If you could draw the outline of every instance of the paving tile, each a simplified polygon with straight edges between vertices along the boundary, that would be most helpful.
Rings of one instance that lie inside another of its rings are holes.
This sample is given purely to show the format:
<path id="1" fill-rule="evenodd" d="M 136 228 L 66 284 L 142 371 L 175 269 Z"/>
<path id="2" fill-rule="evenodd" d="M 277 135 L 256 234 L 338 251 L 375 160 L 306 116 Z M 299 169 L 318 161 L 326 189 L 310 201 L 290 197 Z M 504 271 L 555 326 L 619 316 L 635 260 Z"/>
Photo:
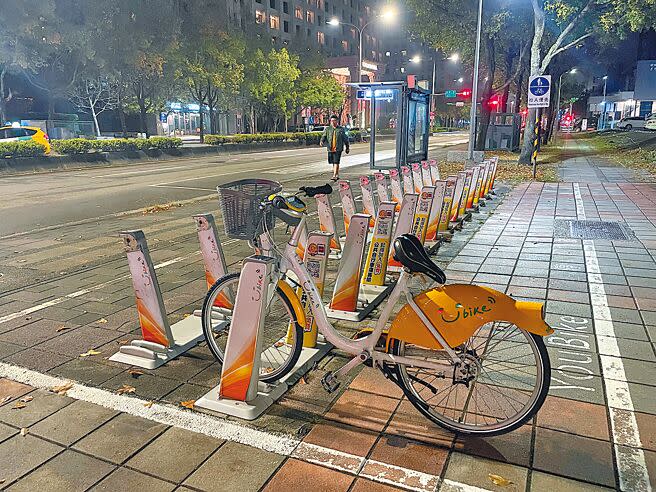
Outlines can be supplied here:
<path id="1" fill-rule="evenodd" d="M 0 407 L 4 405 L 8 405 L 9 403 L 33 390 L 33 387 L 20 383 L 4 378 L 0 378 Z"/>
<path id="2" fill-rule="evenodd" d="M 99 360 L 93 360 L 90 358 L 76 358 L 62 364 L 52 369 L 49 373 L 68 379 L 93 386 L 97 386 L 125 371 L 125 369 L 106 364 Z"/>
<path id="3" fill-rule="evenodd" d="M 14 428 L 2 423 L 0 423 L 0 442 L 1 442 L 18 433 L 19 431 L 15 428 Z"/>
<path id="4" fill-rule="evenodd" d="M 182 429 L 172 427 L 165 432 L 127 462 L 128 466 L 149 474 L 154 475 L 173 482 L 179 483 L 189 475 L 225 441 Z"/>
<path id="5" fill-rule="evenodd" d="M 17 435 L 1 443 L 0 444 L 0 457 L 2 457 L 2 469 L 0 473 L 5 481 L 6 486 L 21 476 L 26 474 L 62 451 L 64 448 L 27 434 L 26 436 Z"/>
<path id="6" fill-rule="evenodd" d="M 118 468 L 93 488 L 93 492 L 105 492 L 128 491 L 142 490 L 150 492 L 167 492 L 175 489 L 175 485 L 153 477 L 125 468 Z"/>
<path id="7" fill-rule="evenodd" d="M 35 390 L 29 395 L 33 397 L 33 400 L 27 403 L 25 407 L 19 410 L 12 409 L 12 405 L 6 405 L 0 408 L 0 421 L 19 427 L 30 427 L 39 421 L 45 418 L 73 402 L 73 399 L 43 390 Z"/>
<path id="8" fill-rule="evenodd" d="M 388 426 L 384 431 L 388 434 L 397 435 L 410 440 L 415 440 L 436 445 L 447 448 L 451 446 L 454 440 L 454 434 L 438 426 L 427 419 L 415 409 L 410 402 L 404 400 L 398 408 Z"/>
<path id="9" fill-rule="evenodd" d="M 184 485 L 207 491 L 213 491 L 217 489 L 217 484 L 221 484 L 223 490 L 259 491 L 284 460 L 283 456 L 247 446 L 234 442 L 227 442 L 195 471 L 190 477 L 185 480 Z M 315 484 L 315 477 L 306 478 L 305 487 L 310 483 Z"/>
<path id="10" fill-rule="evenodd" d="M 37 435 L 67 446 L 80 439 L 118 414 L 116 411 L 94 404 L 77 400 L 34 425 L 30 430 L 32 434 Z"/>
<path id="11" fill-rule="evenodd" d="M 396 384 L 385 377 L 382 372 L 376 369 L 365 367 L 354 379 L 349 386 L 349 389 L 362 391 L 388 397 L 400 399 L 403 395 L 402 389 Z"/>
<path id="12" fill-rule="evenodd" d="M 640 440 L 643 448 L 656 452 L 656 416 L 654 415 L 637 412 L 636 411 L 635 416 L 640 436 Z"/>
<path id="13" fill-rule="evenodd" d="M 354 477 L 340 472 L 301 461 L 293 459 L 289 459 L 272 478 L 262 490 L 265 492 L 285 492 L 296 490 L 305 489 L 310 483 L 313 492 L 334 492 L 347 491 L 354 480 Z"/>
<path id="14" fill-rule="evenodd" d="M 132 386 L 136 389 L 135 393 L 137 396 L 149 399 L 160 399 L 182 384 L 178 381 L 160 377 L 145 373 L 137 378 L 133 377 L 126 371 L 102 383 L 102 386 L 113 391 L 118 389 L 126 384 Z"/>
<path id="15" fill-rule="evenodd" d="M 615 485 L 611 444 L 607 442 L 537 427 L 536 433 L 534 468 L 545 471 L 588 482 L 611 487 Z"/>
<path id="16" fill-rule="evenodd" d="M 370 459 L 400 467 L 425 473 L 439 476 L 443 470 L 449 450 L 438 446 L 431 446 L 397 436 L 382 436 L 374 448 L 368 459 Z"/>
<path id="17" fill-rule="evenodd" d="M 7 490 L 31 492 L 37 490 L 60 491 L 75 490 L 85 490 L 100 480 L 114 469 L 114 466 L 95 458 L 70 450 L 66 450 L 35 470 Z"/>
<path id="18" fill-rule="evenodd" d="M 46 372 L 70 360 L 70 358 L 66 356 L 53 353 L 33 348 L 29 348 L 13 354 L 3 359 L 3 362 L 5 362 L 40 372 Z"/>
<path id="19" fill-rule="evenodd" d="M 497 461 L 505 462 L 526 467 L 530 465 L 532 440 L 532 430 L 530 425 L 525 425 L 509 433 L 492 437 L 484 438 L 469 436 L 458 436 L 455 442 L 454 449 L 460 452 L 486 458 Z"/>
<path id="20" fill-rule="evenodd" d="M 84 326 L 74 330 L 65 332 L 58 336 L 39 344 L 36 348 L 46 351 L 66 355 L 70 357 L 78 357 L 80 353 L 84 353 L 91 349 L 96 349 L 113 340 L 120 336 L 116 331 L 88 326 Z"/>
<path id="21" fill-rule="evenodd" d="M 477 457 L 456 452 L 452 452 L 445 474 L 445 479 L 477 487 L 484 490 L 501 491 L 525 491 L 526 485 L 528 470 L 518 466 Z M 494 484 L 490 478 L 489 474 L 498 475 L 513 483 L 506 486 L 498 486 Z"/>
<path id="22" fill-rule="evenodd" d="M 350 492 L 390 492 L 404 489 L 399 488 L 373 481 L 364 479 L 357 479 L 350 490 Z"/>
<path id="23" fill-rule="evenodd" d="M 605 487 L 572 480 L 557 476 L 537 471 L 533 471 L 531 475 L 531 490 L 540 491 L 576 492 L 598 492 L 612 490 Z"/>
<path id="24" fill-rule="evenodd" d="M 354 427 L 381 432 L 399 403 L 396 399 L 386 397 L 347 389 L 331 408 L 329 412 L 325 415 L 326 419 L 335 421 L 354 426 Z"/>
<path id="25" fill-rule="evenodd" d="M 359 456 L 366 457 L 376 441 L 378 437 L 378 433 L 348 426 L 341 426 L 337 424 L 319 423 L 314 426 L 303 440 L 305 442 Z"/>
<path id="26" fill-rule="evenodd" d="M 549 396 L 545 401 L 537 416 L 537 422 L 539 426 L 603 440 L 609 441 L 609 425 L 606 406 L 598 405 L 574 400 Z"/>
<path id="27" fill-rule="evenodd" d="M 15 344 L 7 342 L 0 341 L 0 359 L 3 359 L 15 353 L 25 349 L 26 347 Z"/>
<path id="28" fill-rule="evenodd" d="M 166 426 L 152 421 L 126 414 L 120 415 L 106 423 L 75 444 L 74 448 L 106 460 L 116 463 L 122 463 L 140 449 L 147 444 L 166 428 Z"/>

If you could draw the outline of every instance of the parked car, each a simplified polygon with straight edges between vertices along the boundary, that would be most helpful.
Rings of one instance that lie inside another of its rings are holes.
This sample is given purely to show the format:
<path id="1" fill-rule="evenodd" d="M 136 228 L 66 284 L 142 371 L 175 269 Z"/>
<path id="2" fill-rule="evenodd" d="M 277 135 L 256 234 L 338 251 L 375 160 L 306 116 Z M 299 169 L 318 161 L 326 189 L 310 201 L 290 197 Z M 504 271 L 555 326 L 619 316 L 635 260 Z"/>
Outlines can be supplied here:
<path id="1" fill-rule="evenodd" d="M 649 118 L 651 119 L 646 120 L 644 128 L 648 130 L 656 130 L 656 117 Z"/>
<path id="2" fill-rule="evenodd" d="M 627 130 L 638 129 L 644 129 L 646 124 L 645 118 L 637 116 L 635 117 L 627 117 L 620 119 L 618 123 L 616 124 L 616 128 L 621 129 Z"/>
<path id="3" fill-rule="evenodd" d="M 22 141 L 27 140 L 32 140 L 45 146 L 46 150 L 45 151 L 46 154 L 50 153 L 51 149 L 48 136 L 44 131 L 37 127 L 21 126 L 10 126 L 0 127 L 0 142 Z"/>

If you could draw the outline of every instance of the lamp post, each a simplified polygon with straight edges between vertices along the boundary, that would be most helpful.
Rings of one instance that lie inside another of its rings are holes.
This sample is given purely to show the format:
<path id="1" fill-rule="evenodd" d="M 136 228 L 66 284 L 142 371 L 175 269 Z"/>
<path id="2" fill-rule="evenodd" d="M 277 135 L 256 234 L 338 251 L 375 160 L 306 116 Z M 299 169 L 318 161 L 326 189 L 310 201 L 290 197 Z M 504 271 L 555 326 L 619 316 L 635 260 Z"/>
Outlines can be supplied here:
<path id="1" fill-rule="evenodd" d="M 478 5 L 478 11 L 477 28 L 475 52 L 474 67 L 472 90 L 472 102 L 470 112 L 470 127 L 468 147 L 468 152 L 467 165 L 472 166 L 474 162 L 474 149 L 476 126 L 476 116 L 478 92 L 479 64 L 480 58 L 480 52 L 482 25 L 483 0 L 479 0 Z"/>
<path id="2" fill-rule="evenodd" d="M 603 76 L 604 83 L 603 92 L 603 96 L 602 105 L 603 103 L 602 111 L 602 115 L 601 122 L 602 120 L 601 130 L 605 129 L 606 115 L 606 102 L 607 82 L 608 76 L 606 75 L 607 76 Z"/>
<path id="3" fill-rule="evenodd" d="M 326 23 L 326 24 L 336 27 L 342 24 L 352 27 L 358 31 L 358 60 L 357 83 L 361 82 L 363 58 L 363 36 L 365 29 L 379 19 L 383 19 L 385 22 L 390 21 L 395 16 L 396 12 L 392 9 L 388 9 L 376 16 L 371 20 L 360 27 L 354 24 L 340 21 L 338 17 L 334 17 Z M 364 128 L 361 120 L 359 123 L 361 128 Z"/>
<path id="4" fill-rule="evenodd" d="M 576 68 L 572 68 L 570 71 L 562 73 L 559 78 L 558 86 L 558 90 L 556 110 L 557 123 L 556 130 L 553 135 L 554 143 L 555 141 L 557 132 L 560 126 L 560 120 L 559 116 L 560 108 L 561 93 L 562 79 L 563 75 L 568 74 L 576 74 Z"/>

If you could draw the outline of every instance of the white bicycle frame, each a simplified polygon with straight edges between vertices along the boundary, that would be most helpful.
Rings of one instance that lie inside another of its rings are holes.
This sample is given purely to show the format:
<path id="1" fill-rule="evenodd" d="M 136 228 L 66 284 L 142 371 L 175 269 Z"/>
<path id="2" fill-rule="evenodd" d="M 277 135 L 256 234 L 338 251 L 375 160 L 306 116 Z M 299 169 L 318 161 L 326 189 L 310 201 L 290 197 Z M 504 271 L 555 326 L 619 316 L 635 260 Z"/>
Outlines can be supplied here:
<path id="1" fill-rule="evenodd" d="M 275 257 L 280 261 L 274 279 L 277 283 L 287 271 L 291 270 L 297 277 L 301 286 L 308 298 L 319 331 L 330 344 L 356 357 L 338 371 L 342 374 L 371 358 L 379 367 L 385 362 L 442 371 L 445 365 L 450 367 L 462 360 L 448 344 L 417 305 L 407 285 L 412 274 L 402 269 L 396 285 L 391 293 L 371 334 L 356 340 L 345 337 L 334 328 L 328 319 L 322 299 L 314 283 L 302 261 L 296 254 L 299 238 L 307 216 L 302 213 L 300 220 L 287 244 L 281 257 L 275 251 L 273 240 L 266 231 L 260 235 L 260 245 L 264 255 Z M 393 312 L 395 306 L 402 295 L 427 328 L 440 344 L 451 359 L 451 363 L 433 362 L 389 354 L 375 349 L 376 344 Z"/>

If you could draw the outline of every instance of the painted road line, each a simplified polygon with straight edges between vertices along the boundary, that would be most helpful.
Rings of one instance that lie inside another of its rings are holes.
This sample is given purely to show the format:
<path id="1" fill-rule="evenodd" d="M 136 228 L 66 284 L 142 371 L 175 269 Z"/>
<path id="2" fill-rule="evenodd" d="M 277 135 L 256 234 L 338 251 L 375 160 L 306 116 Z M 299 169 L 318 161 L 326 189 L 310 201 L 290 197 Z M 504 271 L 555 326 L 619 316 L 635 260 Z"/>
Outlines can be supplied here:
<path id="1" fill-rule="evenodd" d="M 606 399 L 610 417 L 615 456 L 621 491 L 651 491 L 652 488 L 643 450 L 629 386 L 617 341 L 612 318 L 593 240 L 583 240 L 583 246 L 595 328 L 595 336 L 598 348 L 603 382 L 606 390 Z M 581 221 L 586 219 L 585 209 L 579 183 L 573 183 L 577 216 Z M 601 329 L 597 331 L 598 324 Z"/>
<path id="2" fill-rule="evenodd" d="M 62 303 L 70 299 L 76 298 L 94 291 L 99 290 L 107 286 L 126 279 L 130 278 L 130 274 L 126 274 L 108 281 L 83 289 L 74 292 L 31 307 L 23 310 L 0 317 L 0 324 L 7 322 L 20 317 L 25 316 Z M 155 265 L 155 269 L 163 268 L 200 254 L 200 252 L 193 252 L 184 256 L 177 257 L 167 261 Z"/>
<path id="3" fill-rule="evenodd" d="M 186 190 L 203 191 L 214 191 L 216 190 L 210 188 L 190 187 L 183 186 L 163 185 L 148 185 L 151 187 L 161 188 L 182 189 Z"/>
<path id="4" fill-rule="evenodd" d="M 0 377 L 29 385 L 37 389 L 47 390 L 72 382 L 72 387 L 67 391 L 66 396 L 159 423 L 187 430 L 215 438 L 232 441 L 281 455 L 298 459 L 407 490 L 424 492 L 436 490 L 440 483 L 439 477 L 414 470 L 360 457 L 322 446 L 313 445 L 283 434 L 272 433 L 210 415 L 168 404 L 156 403 L 132 396 L 122 395 L 103 389 L 90 387 L 85 385 L 6 363 L 0 362 Z M 446 479 L 443 484 L 449 491 L 476 492 L 486 490 Z"/>

